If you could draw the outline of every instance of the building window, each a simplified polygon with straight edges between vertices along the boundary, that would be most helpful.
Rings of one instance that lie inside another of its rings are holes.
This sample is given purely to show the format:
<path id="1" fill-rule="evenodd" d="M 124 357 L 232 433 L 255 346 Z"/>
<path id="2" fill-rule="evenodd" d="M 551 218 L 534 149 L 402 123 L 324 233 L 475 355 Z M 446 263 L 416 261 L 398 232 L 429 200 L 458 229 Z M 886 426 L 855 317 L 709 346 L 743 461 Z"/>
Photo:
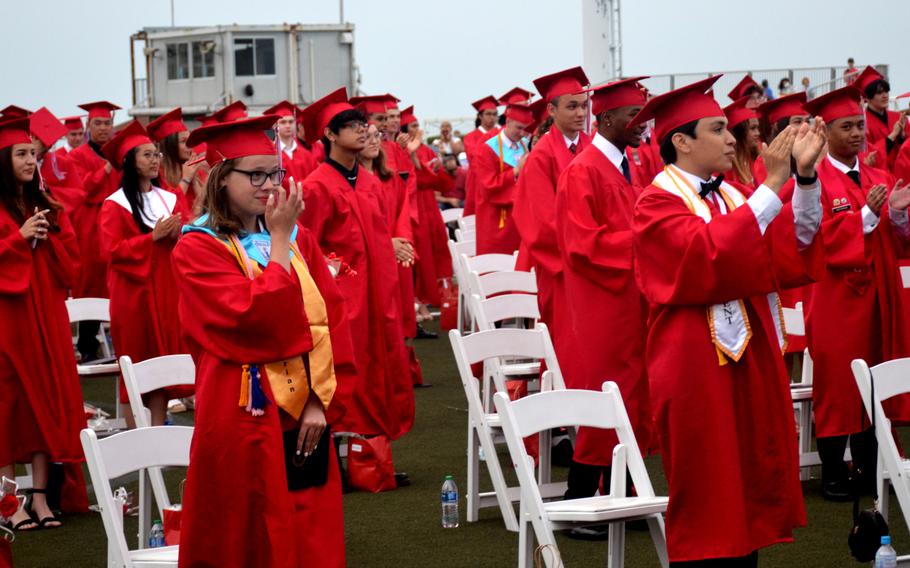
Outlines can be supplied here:
<path id="1" fill-rule="evenodd" d="M 234 44 L 235 76 L 275 75 L 275 50 L 273 38 L 235 38 Z"/>
<path id="2" fill-rule="evenodd" d="M 215 43 L 210 40 L 206 41 L 196 41 L 192 43 L 193 77 L 196 78 L 215 77 L 214 50 Z"/>
<path id="3" fill-rule="evenodd" d="M 188 79 L 190 75 L 189 54 L 188 43 L 171 44 L 166 45 L 167 65 L 167 74 L 169 80 L 175 80 Z"/>

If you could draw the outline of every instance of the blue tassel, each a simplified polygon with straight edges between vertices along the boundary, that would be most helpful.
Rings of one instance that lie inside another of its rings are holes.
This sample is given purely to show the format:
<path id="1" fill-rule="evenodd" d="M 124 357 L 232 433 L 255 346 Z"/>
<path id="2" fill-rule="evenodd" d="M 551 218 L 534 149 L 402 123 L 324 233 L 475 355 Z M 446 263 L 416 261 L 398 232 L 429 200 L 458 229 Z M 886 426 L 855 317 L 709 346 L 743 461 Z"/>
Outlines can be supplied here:
<path id="1" fill-rule="evenodd" d="M 259 369 L 257 365 L 251 364 L 250 367 L 251 389 L 250 403 L 251 413 L 255 416 L 260 416 L 264 414 L 264 410 L 267 400 L 262 389 Z"/>

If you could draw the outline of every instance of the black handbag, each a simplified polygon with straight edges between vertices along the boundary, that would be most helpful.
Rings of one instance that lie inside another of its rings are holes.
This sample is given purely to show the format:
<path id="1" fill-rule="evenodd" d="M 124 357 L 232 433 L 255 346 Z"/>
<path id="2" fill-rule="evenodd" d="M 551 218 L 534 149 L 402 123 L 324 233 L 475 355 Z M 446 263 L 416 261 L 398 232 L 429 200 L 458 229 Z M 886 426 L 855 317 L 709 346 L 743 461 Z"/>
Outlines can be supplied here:
<path id="1" fill-rule="evenodd" d="M 889 534 L 889 528 L 886 520 L 877 508 L 879 496 L 877 490 L 877 482 L 875 485 L 873 507 L 860 511 L 859 505 L 860 495 L 860 479 L 863 472 L 859 472 L 853 476 L 853 489 L 854 493 L 853 512 L 854 525 L 848 537 L 848 545 L 852 555 L 858 562 L 867 563 L 874 560 L 877 551 L 881 545 L 881 537 Z M 873 403 L 872 422 L 872 431 L 875 435 L 875 419 L 874 404 L 875 400 L 874 379 L 870 372 L 870 399 Z M 865 410 L 863 410 L 863 424 L 865 420 Z"/>
<path id="2" fill-rule="evenodd" d="M 327 425 L 311 456 L 305 457 L 296 453 L 299 429 L 295 429 L 283 432 L 283 437 L 285 464 L 289 491 L 295 491 L 312 487 L 323 486 L 327 481 L 330 455 L 335 452 L 329 452 L 333 446 L 330 429 Z"/>

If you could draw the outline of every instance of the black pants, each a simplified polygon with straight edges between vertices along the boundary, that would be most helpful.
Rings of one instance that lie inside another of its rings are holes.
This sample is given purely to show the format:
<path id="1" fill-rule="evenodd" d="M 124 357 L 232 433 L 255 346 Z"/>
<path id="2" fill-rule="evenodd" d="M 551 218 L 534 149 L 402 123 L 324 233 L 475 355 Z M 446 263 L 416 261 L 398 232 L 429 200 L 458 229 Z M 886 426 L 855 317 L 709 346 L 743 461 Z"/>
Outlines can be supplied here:
<path id="1" fill-rule="evenodd" d="M 757 568 L 758 564 L 758 552 L 754 551 L 750 554 L 742 557 L 720 558 L 679 562 L 670 562 L 670 568 Z"/>
<path id="2" fill-rule="evenodd" d="M 612 466 L 596 466 L 579 463 L 573 460 L 568 472 L 567 485 L 567 490 L 564 495 L 564 499 L 575 499 L 593 497 L 599 489 L 602 477 L 606 491 L 609 491 L 609 486 L 612 470 Z M 626 490 L 627 496 L 633 495 L 633 484 L 630 474 L 626 471 Z"/>
<path id="3" fill-rule="evenodd" d="M 877 444 L 873 431 L 869 429 L 863 432 L 850 435 L 817 438 L 817 447 L 822 466 L 822 479 L 824 483 L 846 481 L 849 476 L 849 472 L 843 458 L 847 443 L 849 439 L 854 466 L 863 472 L 863 479 L 867 481 L 874 480 L 877 462 Z"/>
<path id="4" fill-rule="evenodd" d="M 97 337 L 100 327 L 100 322 L 94 321 L 83 321 L 78 323 L 78 339 L 76 347 L 78 351 L 82 356 L 82 361 L 88 361 L 98 359 L 98 351 L 100 344 Z"/>

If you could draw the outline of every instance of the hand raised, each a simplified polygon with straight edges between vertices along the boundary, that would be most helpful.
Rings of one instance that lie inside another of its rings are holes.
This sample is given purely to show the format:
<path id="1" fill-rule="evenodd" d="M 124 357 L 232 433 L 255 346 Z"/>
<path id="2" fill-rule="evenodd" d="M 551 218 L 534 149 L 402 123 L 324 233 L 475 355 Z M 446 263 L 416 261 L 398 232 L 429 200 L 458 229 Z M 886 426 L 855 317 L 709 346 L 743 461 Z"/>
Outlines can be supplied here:
<path id="1" fill-rule="evenodd" d="M 816 117 L 814 124 L 803 123 L 797 131 L 793 145 L 792 155 L 796 163 L 798 175 L 802 177 L 815 177 L 815 166 L 826 147 L 827 141 L 827 129 L 821 117 Z"/>
<path id="2" fill-rule="evenodd" d="M 282 235 L 286 237 L 290 235 L 300 215 L 304 209 L 302 197 L 302 184 L 291 178 L 289 191 L 280 186 L 275 187 L 268 199 L 265 214 L 265 220 L 270 232 Z"/>
<path id="3" fill-rule="evenodd" d="M 777 194 L 791 174 L 791 166 L 790 161 L 796 136 L 796 131 L 793 126 L 789 126 L 781 132 L 761 154 L 767 171 L 767 176 L 764 184 Z"/>
<path id="4" fill-rule="evenodd" d="M 883 184 L 877 184 L 870 189 L 866 198 L 866 204 L 870 209 L 874 213 L 878 216 L 880 216 L 882 207 L 887 197 L 887 187 Z"/>
<path id="5" fill-rule="evenodd" d="M 889 206 L 892 210 L 899 211 L 906 210 L 910 204 L 910 183 L 901 187 L 903 180 L 898 180 L 891 192 L 889 198 Z"/>
<path id="6" fill-rule="evenodd" d="M 20 235 L 27 241 L 46 240 L 49 228 L 49 223 L 46 218 L 46 214 L 50 211 L 48 209 L 42 210 L 35 208 L 35 212 L 33 216 L 27 219 L 20 228 Z"/>

